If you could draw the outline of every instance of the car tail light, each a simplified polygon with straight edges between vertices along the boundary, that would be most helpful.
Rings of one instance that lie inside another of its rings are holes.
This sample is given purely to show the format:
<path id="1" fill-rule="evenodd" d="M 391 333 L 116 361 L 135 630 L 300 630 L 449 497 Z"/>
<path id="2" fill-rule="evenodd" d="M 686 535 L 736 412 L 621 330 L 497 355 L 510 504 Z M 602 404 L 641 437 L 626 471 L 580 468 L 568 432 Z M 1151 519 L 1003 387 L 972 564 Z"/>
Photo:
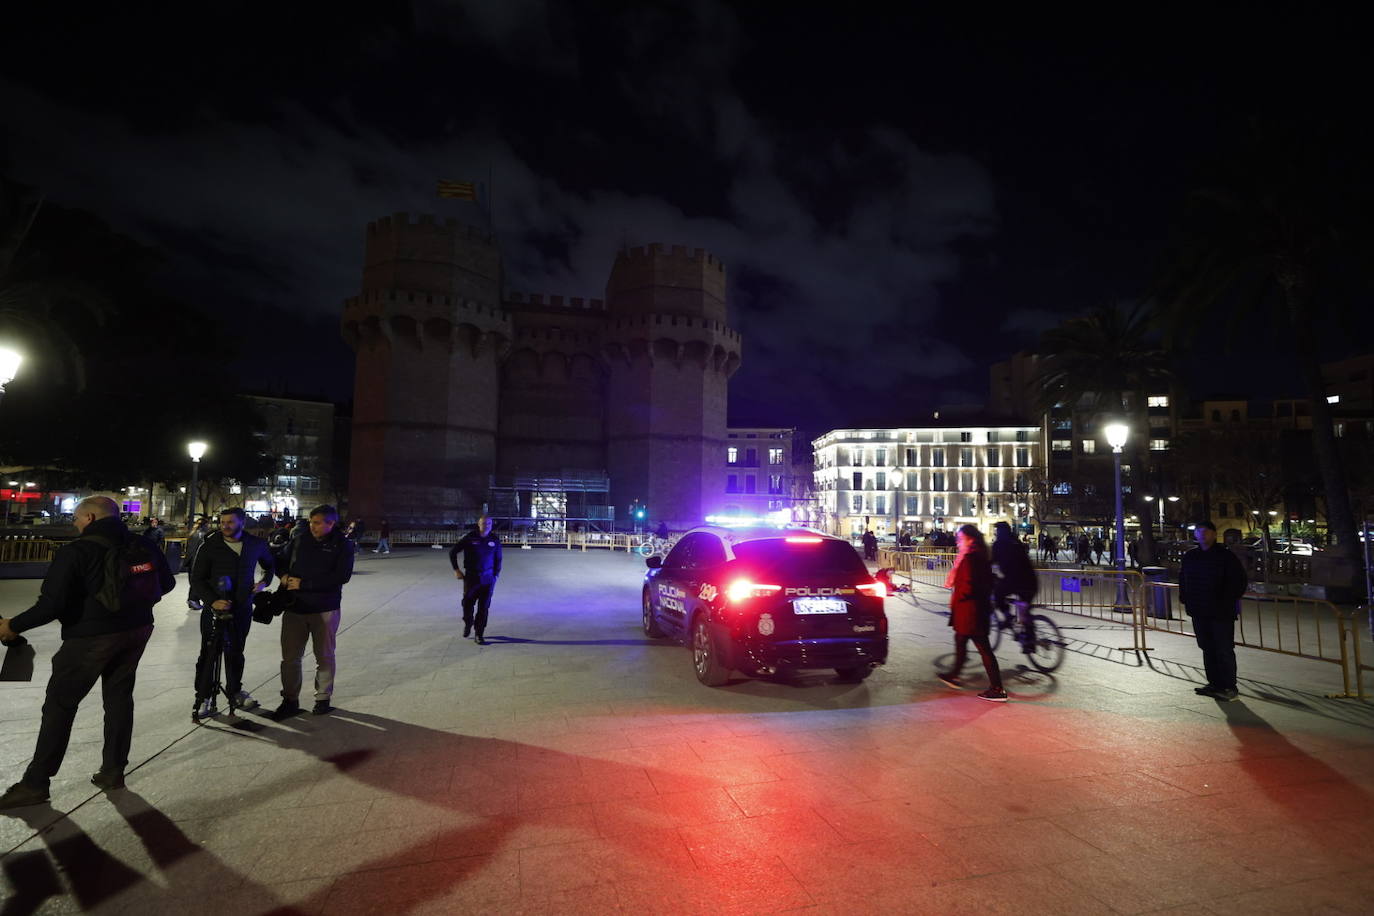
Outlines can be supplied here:
<path id="1" fill-rule="evenodd" d="M 888 594 L 886 583 L 879 581 L 871 583 L 861 584 L 856 587 L 861 593 L 872 597 L 885 598 Z"/>
<path id="2" fill-rule="evenodd" d="M 751 581 L 742 579 L 731 583 L 726 590 L 726 596 L 729 601 L 736 602 L 758 597 L 766 597 L 774 594 L 781 590 L 781 585 L 763 584 L 755 583 Z"/>
<path id="3" fill-rule="evenodd" d="M 788 543 L 794 543 L 805 544 L 820 543 L 823 539 L 819 537 L 803 536 L 791 536 L 784 539 Z"/>

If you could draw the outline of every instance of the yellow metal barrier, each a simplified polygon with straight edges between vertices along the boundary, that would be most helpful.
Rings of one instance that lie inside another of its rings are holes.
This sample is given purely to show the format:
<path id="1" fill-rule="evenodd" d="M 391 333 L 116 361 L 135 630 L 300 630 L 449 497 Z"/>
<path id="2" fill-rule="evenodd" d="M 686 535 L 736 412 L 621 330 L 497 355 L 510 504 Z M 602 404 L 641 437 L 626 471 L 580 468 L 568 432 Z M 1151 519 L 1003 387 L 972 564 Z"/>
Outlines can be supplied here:
<path id="1" fill-rule="evenodd" d="M 0 541 L 0 562 L 23 563 L 35 563 L 50 562 L 54 553 L 60 544 L 56 541 L 47 539 L 17 539 Z"/>
<path id="2" fill-rule="evenodd" d="M 1330 601 L 1290 596 L 1246 594 L 1241 601 L 1240 615 L 1237 621 L 1235 645 L 1243 647 L 1336 664 L 1342 668 L 1343 692 L 1327 696 L 1341 698 L 1364 697 L 1358 634 L 1354 612 L 1344 612 Z M 1192 622 L 1178 599 L 1178 584 L 1151 581 L 1146 586 L 1139 628 L 1194 637 Z M 1351 692 L 1353 678 L 1356 692 Z"/>

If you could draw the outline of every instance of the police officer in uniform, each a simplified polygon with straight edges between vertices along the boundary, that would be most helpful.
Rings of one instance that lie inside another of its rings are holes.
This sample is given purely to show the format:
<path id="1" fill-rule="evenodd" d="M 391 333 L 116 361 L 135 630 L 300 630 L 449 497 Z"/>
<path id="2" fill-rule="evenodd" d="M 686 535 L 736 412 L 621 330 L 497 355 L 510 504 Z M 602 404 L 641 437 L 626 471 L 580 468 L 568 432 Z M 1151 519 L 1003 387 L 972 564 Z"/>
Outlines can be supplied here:
<path id="1" fill-rule="evenodd" d="M 493 592 L 502 567 L 502 544 L 492 532 L 492 521 L 487 515 L 479 518 L 475 529 L 471 531 L 451 549 L 449 556 L 456 577 L 464 581 L 462 605 L 465 639 L 475 632 L 475 642 L 485 646 L 484 634 Z M 458 557 L 461 552 L 464 564 L 459 568 Z"/>

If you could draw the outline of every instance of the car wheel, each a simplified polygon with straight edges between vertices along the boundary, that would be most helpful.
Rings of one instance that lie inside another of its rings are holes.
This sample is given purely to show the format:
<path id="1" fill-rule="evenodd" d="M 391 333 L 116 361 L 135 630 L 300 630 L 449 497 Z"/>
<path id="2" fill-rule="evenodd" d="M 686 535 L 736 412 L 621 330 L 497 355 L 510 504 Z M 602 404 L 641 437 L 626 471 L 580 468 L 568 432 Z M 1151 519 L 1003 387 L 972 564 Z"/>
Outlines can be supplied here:
<path id="1" fill-rule="evenodd" d="M 722 665 L 710 628 L 706 615 L 702 613 L 697 615 L 692 625 L 691 646 L 694 671 L 698 679 L 702 684 L 713 687 L 725 684 L 728 678 L 729 670 Z"/>
<path id="2" fill-rule="evenodd" d="M 658 625 L 654 615 L 651 601 L 648 589 L 644 589 L 642 596 L 642 624 L 644 634 L 651 638 L 661 638 L 664 634 Z"/>
<path id="3" fill-rule="evenodd" d="M 866 666 L 836 668 L 835 670 L 840 680 L 847 682 L 860 682 L 864 680 L 872 673 L 873 668 Z"/>

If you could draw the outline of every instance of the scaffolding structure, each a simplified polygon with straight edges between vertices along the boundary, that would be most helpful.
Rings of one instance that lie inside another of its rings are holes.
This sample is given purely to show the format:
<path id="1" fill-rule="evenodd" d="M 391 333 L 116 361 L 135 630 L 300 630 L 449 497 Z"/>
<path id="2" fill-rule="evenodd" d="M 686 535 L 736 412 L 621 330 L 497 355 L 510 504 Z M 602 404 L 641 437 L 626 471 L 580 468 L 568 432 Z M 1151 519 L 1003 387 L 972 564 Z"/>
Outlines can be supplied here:
<path id="1" fill-rule="evenodd" d="M 545 532 L 586 531 L 613 531 L 615 512 L 609 501 L 610 478 L 603 472 L 564 471 L 557 476 L 536 476 L 490 477 L 488 500 L 488 514 L 502 530 L 529 530 Z"/>

